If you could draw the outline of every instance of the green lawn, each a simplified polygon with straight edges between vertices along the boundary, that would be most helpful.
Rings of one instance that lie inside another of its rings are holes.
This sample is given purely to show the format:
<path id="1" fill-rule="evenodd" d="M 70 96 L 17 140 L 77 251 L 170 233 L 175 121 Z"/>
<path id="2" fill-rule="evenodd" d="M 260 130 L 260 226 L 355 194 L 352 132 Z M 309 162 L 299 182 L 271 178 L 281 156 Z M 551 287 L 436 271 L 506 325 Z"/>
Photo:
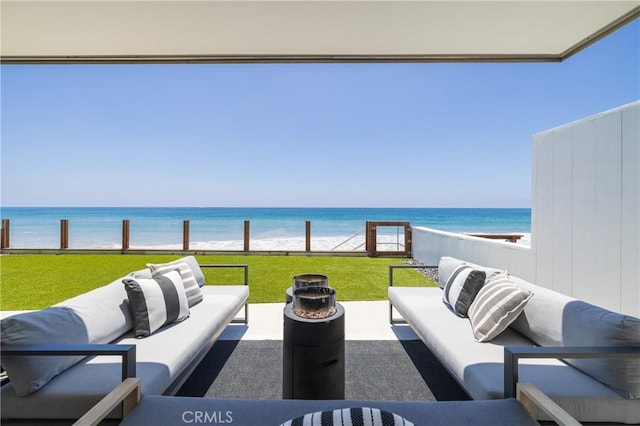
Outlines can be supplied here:
<path id="1" fill-rule="evenodd" d="M 79 254 L 49 255 L 36 254 L 32 255 L 0 255 L 0 310 L 13 310 L 41 309 L 92 289 L 107 284 L 132 271 L 145 268 L 146 263 L 162 263 L 177 259 L 182 256 L 170 255 L 133 255 L 109 254 L 105 255 Z M 209 255 L 196 257 L 200 263 L 249 264 L 250 303 L 283 302 L 285 289 L 290 286 L 294 275 L 306 273 L 319 273 L 329 276 L 329 285 L 336 289 L 338 301 L 363 300 L 385 300 L 387 296 L 388 276 L 388 265 L 402 263 L 400 259 L 391 258 L 301 256 L 279 256 Z M 218 269 L 204 268 L 207 284 L 242 283 L 242 269 Z M 394 282 L 399 285 L 436 286 L 413 269 L 394 270 Z"/>

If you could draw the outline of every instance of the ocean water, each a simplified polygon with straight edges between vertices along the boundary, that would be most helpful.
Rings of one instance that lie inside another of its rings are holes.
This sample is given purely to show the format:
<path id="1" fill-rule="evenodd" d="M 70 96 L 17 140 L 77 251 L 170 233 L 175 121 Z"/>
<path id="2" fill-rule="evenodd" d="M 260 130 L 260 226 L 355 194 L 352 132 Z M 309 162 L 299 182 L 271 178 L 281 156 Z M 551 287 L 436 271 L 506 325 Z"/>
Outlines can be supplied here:
<path id="1" fill-rule="evenodd" d="M 121 248 L 122 219 L 130 220 L 130 248 L 181 248 L 183 221 L 190 220 L 190 247 L 194 249 L 242 249 L 244 221 L 250 220 L 251 249 L 279 249 L 304 250 L 305 221 L 311 221 L 312 250 L 330 250 L 348 240 L 339 249 L 358 249 L 363 245 L 365 221 L 408 221 L 414 226 L 424 226 L 452 232 L 519 233 L 530 234 L 531 225 L 531 210 L 527 208 L 494 209 L 480 208 L 126 208 L 85 208 L 41 207 L 37 208 L 5 207 L 0 209 L 2 219 L 10 219 L 10 240 L 12 248 L 59 248 L 61 219 L 69 219 L 70 248 Z M 398 239 L 396 228 L 379 228 L 379 234 L 386 234 L 390 240 Z"/>

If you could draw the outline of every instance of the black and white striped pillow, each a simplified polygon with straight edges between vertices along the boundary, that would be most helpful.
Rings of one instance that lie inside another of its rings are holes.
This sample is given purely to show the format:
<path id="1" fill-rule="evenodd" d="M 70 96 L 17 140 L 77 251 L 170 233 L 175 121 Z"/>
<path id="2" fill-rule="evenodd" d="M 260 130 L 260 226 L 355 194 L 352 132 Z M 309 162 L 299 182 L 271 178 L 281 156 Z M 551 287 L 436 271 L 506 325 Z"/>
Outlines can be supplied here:
<path id="1" fill-rule="evenodd" d="M 500 273 L 491 278 L 478 293 L 468 312 L 475 340 L 479 342 L 489 341 L 504 331 L 518 317 L 534 293 L 523 289 L 514 284 L 507 273 Z"/>
<path id="2" fill-rule="evenodd" d="M 186 319 L 189 315 L 189 308 L 181 276 L 177 269 L 162 275 L 157 276 L 151 279 L 124 279 L 123 281 L 128 297 L 130 310 L 134 321 L 134 337 L 147 337 L 165 325 Z"/>
<path id="3" fill-rule="evenodd" d="M 453 311 L 460 317 L 467 317 L 468 310 L 478 293 L 485 283 L 486 273 L 483 271 L 473 269 L 470 265 L 462 264 L 456 268 L 450 276 L 444 288 L 443 299 L 446 304 L 450 306 Z"/>
<path id="4" fill-rule="evenodd" d="M 186 262 L 170 262 L 172 263 L 160 264 L 146 264 L 150 269 L 153 276 L 154 277 L 165 274 L 170 271 L 178 269 L 182 278 L 185 291 L 189 307 L 191 307 L 203 300 L 203 294 L 192 270 Z"/>
<path id="5" fill-rule="evenodd" d="M 413 423 L 396 414 L 374 408 L 362 407 L 354 408 L 337 409 L 332 411 L 328 411 L 309 413 L 301 417 L 287 421 L 279 426 L 344 426 L 348 425 L 377 426 L 413 426 Z"/>

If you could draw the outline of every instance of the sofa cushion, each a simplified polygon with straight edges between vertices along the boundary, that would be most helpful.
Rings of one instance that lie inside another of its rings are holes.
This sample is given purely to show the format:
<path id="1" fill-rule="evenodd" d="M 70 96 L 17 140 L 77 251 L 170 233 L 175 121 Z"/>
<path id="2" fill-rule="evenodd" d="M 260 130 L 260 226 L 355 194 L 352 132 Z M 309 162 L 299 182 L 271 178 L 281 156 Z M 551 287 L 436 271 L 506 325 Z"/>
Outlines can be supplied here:
<path id="1" fill-rule="evenodd" d="M 134 323 L 134 334 L 137 338 L 149 336 L 165 325 L 186 319 L 189 315 L 189 308 L 181 276 L 177 269 L 150 279 L 124 279 L 123 283 L 129 297 L 129 303 Z"/>
<path id="2" fill-rule="evenodd" d="M 88 343 L 102 344 L 110 343 L 132 329 L 133 321 L 130 312 L 127 292 L 122 284 L 122 277 L 111 283 L 66 300 L 52 306 L 70 308 L 78 315 L 83 322 L 88 336 Z"/>
<path id="3" fill-rule="evenodd" d="M 514 281 L 521 287 L 535 293 L 518 319 L 512 324 L 512 328 L 525 335 L 541 346 L 640 346 L 640 319 L 614 312 L 527 282 L 514 277 Z M 623 358 L 621 359 L 566 359 L 565 361 L 609 386 L 625 397 L 635 399 L 640 398 L 640 358 Z"/>
<path id="4" fill-rule="evenodd" d="M 522 289 L 514 284 L 505 272 L 492 277 L 479 292 L 469 310 L 469 317 L 472 326 L 474 337 L 478 342 L 484 342 L 492 339 L 501 333 L 518 317 L 533 294 L 532 292 Z"/>
<path id="5" fill-rule="evenodd" d="M 485 279 L 486 275 L 484 271 L 476 270 L 467 265 L 459 265 L 451 275 L 443 291 L 443 300 L 459 317 L 467 317 L 468 310 L 478 293 L 485 283 Z"/>
<path id="6" fill-rule="evenodd" d="M 168 264 L 148 264 L 153 277 L 159 276 L 178 268 L 181 276 L 185 291 L 189 307 L 191 307 L 202 301 L 203 295 L 198 283 L 196 280 L 192 270 L 186 262 L 172 262 Z"/>
<path id="7" fill-rule="evenodd" d="M 438 288 L 393 286 L 388 288 L 388 296 L 394 307 L 409 323 L 411 327 L 430 350 L 437 356 L 452 375 L 475 401 L 503 397 L 504 381 L 504 346 L 534 346 L 534 342 L 509 327 L 497 337 L 488 342 L 478 343 L 473 338 L 469 320 L 452 315 L 442 302 L 442 290 Z M 629 400 L 594 378 L 567 364 L 555 359 L 521 359 L 519 363 L 519 381 L 533 383 L 576 418 L 584 422 L 607 422 L 640 423 L 640 405 L 637 400 Z M 548 420 L 547 415 L 541 415 L 540 420 Z"/>
<path id="8" fill-rule="evenodd" d="M 90 341 L 83 321 L 71 308 L 52 307 L 47 309 L 15 315 L 4 319 L 0 322 L 1 334 L 0 342 L 4 344 L 86 344 Z M 53 378 L 81 360 L 83 356 L 7 356 L 2 354 L 1 364 L 5 369 L 18 396 L 26 396 L 38 390 L 44 386 Z"/>
<path id="9" fill-rule="evenodd" d="M 320 425 L 324 426 L 363 425 L 406 426 L 413 426 L 413 423 L 396 414 L 376 408 L 362 407 L 354 407 L 350 408 L 343 408 L 330 411 L 320 411 L 312 412 L 285 422 L 279 426 Z"/>

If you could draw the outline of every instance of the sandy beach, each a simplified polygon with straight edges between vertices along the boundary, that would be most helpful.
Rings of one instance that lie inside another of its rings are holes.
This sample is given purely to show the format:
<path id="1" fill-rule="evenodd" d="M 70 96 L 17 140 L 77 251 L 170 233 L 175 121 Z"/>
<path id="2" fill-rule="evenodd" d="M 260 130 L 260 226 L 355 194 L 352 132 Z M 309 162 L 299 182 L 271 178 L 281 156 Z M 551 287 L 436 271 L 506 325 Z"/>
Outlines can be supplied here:
<path id="1" fill-rule="evenodd" d="M 365 239 L 364 235 L 353 236 L 311 237 L 311 251 L 365 251 Z M 305 237 L 295 237 L 255 239 L 250 240 L 250 249 L 260 251 L 305 251 Z M 243 240 L 228 240 L 226 241 L 194 241 L 190 243 L 190 248 L 194 250 L 243 250 Z M 403 249 L 404 239 L 391 235 L 378 235 L 378 249 L 394 251 Z M 131 249 L 182 249 L 182 244 L 176 244 L 159 246 L 137 245 L 132 244 Z M 524 246 L 530 246 L 531 238 L 531 233 L 524 233 L 522 237 L 516 244 Z"/>

